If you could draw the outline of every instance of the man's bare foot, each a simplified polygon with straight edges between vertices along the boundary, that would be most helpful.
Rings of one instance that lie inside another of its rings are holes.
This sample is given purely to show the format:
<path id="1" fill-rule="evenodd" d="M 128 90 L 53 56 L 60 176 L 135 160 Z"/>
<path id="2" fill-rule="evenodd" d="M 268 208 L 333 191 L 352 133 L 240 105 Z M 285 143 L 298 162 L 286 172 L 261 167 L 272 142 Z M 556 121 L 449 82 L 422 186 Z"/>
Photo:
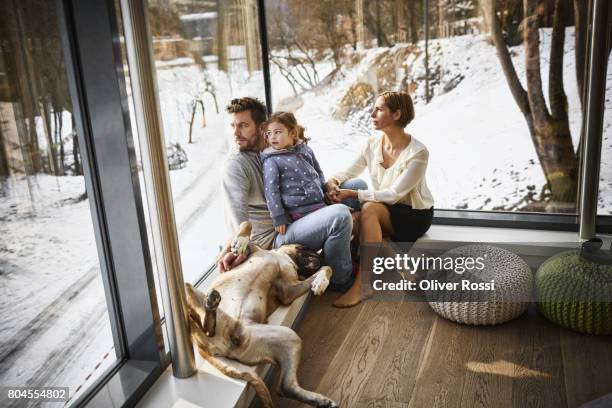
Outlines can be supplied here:
<path id="1" fill-rule="evenodd" d="M 357 280 L 354 285 L 345 293 L 338 298 L 333 304 L 334 307 L 343 308 L 347 308 L 352 307 L 357 305 L 363 301 L 368 299 L 373 296 L 373 291 L 369 284 L 362 284 Z"/>

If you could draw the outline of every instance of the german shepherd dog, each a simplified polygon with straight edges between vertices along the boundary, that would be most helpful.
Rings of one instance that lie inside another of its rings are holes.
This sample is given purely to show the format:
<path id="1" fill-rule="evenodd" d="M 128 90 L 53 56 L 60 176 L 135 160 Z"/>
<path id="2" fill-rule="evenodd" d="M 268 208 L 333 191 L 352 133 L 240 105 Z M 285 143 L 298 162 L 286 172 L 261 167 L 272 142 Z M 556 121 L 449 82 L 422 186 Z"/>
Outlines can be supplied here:
<path id="1" fill-rule="evenodd" d="M 280 367 L 279 394 L 318 407 L 337 407 L 336 403 L 323 395 L 303 389 L 298 383 L 297 374 L 301 356 L 301 339 L 291 328 L 266 324 L 268 316 L 281 304 L 287 305 L 310 290 L 316 295 L 322 294 L 328 286 L 332 271 L 330 267 L 321 265 L 321 260 L 318 254 L 298 245 L 286 245 L 274 250 L 264 250 L 249 242 L 251 224 L 244 222 L 230 247 L 236 256 L 241 254 L 249 256 L 244 262 L 232 269 L 219 275 L 205 293 L 186 283 L 187 303 L 192 339 L 202 357 L 226 375 L 235 378 L 243 379 L 253 386 L 264 407 L 273 407 L 273 402 L 269 391 L 262 379 L 253 370 L 243 369 L 220 357 L 229 358 L 250 366 L 266 363 L 273 363 Z M 305 280 L 299 280 L 298 275 L 307 276 Z"/>

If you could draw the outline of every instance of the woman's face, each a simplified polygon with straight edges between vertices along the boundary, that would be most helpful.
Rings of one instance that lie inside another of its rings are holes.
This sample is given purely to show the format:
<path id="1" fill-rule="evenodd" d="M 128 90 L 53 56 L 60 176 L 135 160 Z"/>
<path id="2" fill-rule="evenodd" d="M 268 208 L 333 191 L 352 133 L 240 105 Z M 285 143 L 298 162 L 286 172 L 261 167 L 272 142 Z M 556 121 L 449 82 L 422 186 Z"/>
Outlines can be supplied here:
<path id="1" fill-rule="evenodd" d="M 382 130 L 386 128 L 393 127 L 397 127 L 397 120 L 399 120 L 401 114 L 399 110 L 392 113 L 387 106 L 383 97 L 378 97 L 375 103 L 374 109 L 370 115 L 372 119 L 374 128 L 377 130 Z"/>
<path id="2" fill-rule="evenodd" d="M 274 149 L 279 150 L 288 148 L 294 144 L 294 132 L 289 132 L 287 128 L 282 124 L 278 122 L 273 122 L 268 125 L 266 132 L 266 135 L 268 142 Z"/>

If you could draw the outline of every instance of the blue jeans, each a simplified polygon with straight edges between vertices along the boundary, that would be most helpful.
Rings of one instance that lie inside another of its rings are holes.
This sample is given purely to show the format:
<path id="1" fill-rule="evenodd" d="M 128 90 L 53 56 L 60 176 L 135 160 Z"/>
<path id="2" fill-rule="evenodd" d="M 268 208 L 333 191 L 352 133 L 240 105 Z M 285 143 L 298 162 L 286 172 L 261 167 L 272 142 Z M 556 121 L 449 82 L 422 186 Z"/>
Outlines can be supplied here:
<path id="1" fill-rule="evenodd" d="M 333 272 L 330 283 L 330 289 L 337 291 L 344 292 L 352 286 L 354 280 L 350 244 L 352 228 L 352 218 L 348 207 L 343 204 L 334 204 L 320 209 L 301 218 L 288 225 L 285 234 L 276 236 L 274 244 L 275 249 L 285 244 L 300 244 L 314 250 L 322 250 L 327 264 L 331 267 Z M 343 183 L 343 187 L 349 183 L 347 188 L 351 186 L 367 186 L 363 181 L 355 179 Z M 355 199 L 346 201 L 352 208 L 359 209 L 359 202 Z M 360 183 L 349 184 L 353 181 Z"/>

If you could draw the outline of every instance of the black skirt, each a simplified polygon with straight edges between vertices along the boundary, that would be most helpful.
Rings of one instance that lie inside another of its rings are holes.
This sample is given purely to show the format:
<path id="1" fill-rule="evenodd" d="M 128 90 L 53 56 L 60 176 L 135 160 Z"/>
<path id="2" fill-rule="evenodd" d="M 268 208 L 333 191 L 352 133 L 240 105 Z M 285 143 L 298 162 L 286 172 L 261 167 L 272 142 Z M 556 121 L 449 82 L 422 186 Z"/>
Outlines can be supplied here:
<path id="1" fill-rule="evenodd" d="M 395 204 L 393 205 L 386 205 L 390 213 L 390 218 L 394 234 L 391 239 L 396 242 L 414 242 L 420 237 L 428 231 L 432 223 L 433 215 L 433 208 L 420 210 L 404 204 Z"/>

